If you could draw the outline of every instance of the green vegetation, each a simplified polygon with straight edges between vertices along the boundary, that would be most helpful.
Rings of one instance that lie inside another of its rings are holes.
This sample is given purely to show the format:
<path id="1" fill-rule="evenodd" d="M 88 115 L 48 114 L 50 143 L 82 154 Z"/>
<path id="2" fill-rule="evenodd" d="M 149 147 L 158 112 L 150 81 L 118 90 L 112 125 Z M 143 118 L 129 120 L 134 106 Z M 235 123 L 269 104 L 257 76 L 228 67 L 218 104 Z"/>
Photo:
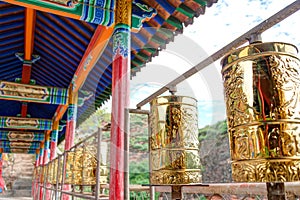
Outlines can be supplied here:
<path id="1" fill-rule="evenodd" d="M 210 139 L 218 137 L 226 137 L 227 135 L 227 125 L 226 120 L 222 120 L 224 121 L 220 121 L 212 125 L 208 125 L 203 128 L 199 129 L 198 134 L 198 138 L 200 142 L 207 139 Z"/>
<path id="2" fill-rule="evenodd" d="M 129 169 L 130 171 L 130 184 L 136 184 L 138 185 L 149 184 L 149 163 L 147 159 L 145 159 L 141 161 L 132 161 L 131 160 Z"/>

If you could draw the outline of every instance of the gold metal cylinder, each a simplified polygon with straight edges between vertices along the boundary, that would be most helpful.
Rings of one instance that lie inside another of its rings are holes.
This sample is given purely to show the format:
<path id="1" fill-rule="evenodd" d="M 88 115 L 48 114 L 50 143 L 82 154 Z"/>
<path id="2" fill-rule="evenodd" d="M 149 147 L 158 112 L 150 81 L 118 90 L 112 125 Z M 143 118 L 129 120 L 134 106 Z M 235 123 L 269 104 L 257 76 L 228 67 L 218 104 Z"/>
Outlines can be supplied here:
<path id="1" fill-rule="evenodd" d="M 86 185 L 95 185 L 96 183 L 96 170 L 97 166 L 96 153 L 96 147 L 94 146 L 89 146 L 91 147 L 87 147 L 84 149 L 83 164 L 83 184 Z"/>
<path id="2" fill-rule="evenodd" d="M 52 184 L 53 176 L 53 168 L 54 170 L 53 166 L 53 162 L 51 162 L 47 164 L 48 168 L 47 171 L 48 169 L 47 174 L 47 183 L 48 183 Z"/>
<path id="3" fill-rule="evenodd" d="M 251 44 L 228 53 L 221 61 L 226 105 L 228 130 L 229 131 L 230 149 L 232 164 L 232 172 L 233 180 L 237 182 L 256 182 L 299 181 L 300 177 L 300 140 L 299 136 L 300 128 L 300 108 L 299 104 L 300 92 L 300 62 L 297 56 L 297 48 L 290 44 L 273 42 L 275 43 L 261 43 Z"/>
<path id="4" fill-rule="evenodd" d="M 195 183 L 201 182 L 201 177 L 198 132 L 197 103 L 195 99 L 190 97 L 172 95 L 170 96 L 158 97 L 151 102 L 151 107 L 150 120 L 151 124 L 150 153 L 150 183 L 156 185 L 173 185 Z"/>
<path id="5" fill-rule="evenodd" d="M 66 162 L 66 166 L 65 183 L 68 184 L 81 185 L 82 183 L 82 155 L 83 151 L 82 148 L 79 148 L 74 151 L 70 152 L 69 151 L 66 155 L 67 157 Z"/>

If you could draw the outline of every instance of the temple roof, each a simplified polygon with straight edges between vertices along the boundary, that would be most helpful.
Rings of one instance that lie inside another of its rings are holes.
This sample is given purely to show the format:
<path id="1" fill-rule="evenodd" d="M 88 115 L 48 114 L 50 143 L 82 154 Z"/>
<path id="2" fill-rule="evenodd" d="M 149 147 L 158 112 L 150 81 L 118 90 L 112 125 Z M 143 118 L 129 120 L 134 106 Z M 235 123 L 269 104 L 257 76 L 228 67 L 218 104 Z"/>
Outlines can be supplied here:
<path id="1" fill-rule="evenodd" d="M 112 70 L 112 41 L 108 37 L 108 42 L 103 45 L 103 49 L 96 54 L 97 59 L 96 63 L 84 80 L 78 80 L 88 64 L 89 59 L 94 59 L 89 56 L 96 39 L 103 36 L 111 25 L 109 20 L 106 25 L 99 25 L 92 21 L 76 19 L 73 15 L 63 16 L 58 13 L 63 11 L 50 13 L 43 9 L 39 9 L 33 6 L 32 8 L 21 0 L 5 0 L 0 2 L 0 88 L 14 87 L 10 83 L 17 83 L 24 84 L 24 79 L 28 79 L 25 83 L 35 86 L 45 86 L 52 89 L 59 99 L 48 103 L 33 101 L 29 98 L 25 101 L 1 97 L 0 102 L 0 115 L 3 122 L 8 117 L 22 117 L 22 109 L 26 108 L 25 116 L 36 119 L 47 119 L 52 120 L 58 115 L 62 115 L 61 121 L 66 120 L 65 104 L 61 102 L 66 96 L 58 96 L 66 92 L 69 87 L 76 87 L 79 92 L 79 104 L 77 116 L 77 126 L 85 120 L 98 108 L 102 106 L 111 96 Z M 152 57 L 157 56 L 162 49 L 166 48 L 166 44 L 173 41 L 175 36 L 183 32 L 184 27 L 192 24 L 194 19 L 204 14 L 206 8 L 217 2 L 217 0 L 143 0 L 138 2 L 155 9 L 156 13 L 151 18 L 142 22 L 142 28 L 133 30 L 131 40 L 131 76 L 136 76 L 141 69 L 147 62 L 151 62 Z M 62 140 L 65 130 L 64 126 L 61 126 L 59 139 Z M 12 130 L 2 126 L 0 134 Z M 28 65 L 32 66 L 29 75 L 26 71 Z M 45 90 L 38 88 L 38 92 Z"/>

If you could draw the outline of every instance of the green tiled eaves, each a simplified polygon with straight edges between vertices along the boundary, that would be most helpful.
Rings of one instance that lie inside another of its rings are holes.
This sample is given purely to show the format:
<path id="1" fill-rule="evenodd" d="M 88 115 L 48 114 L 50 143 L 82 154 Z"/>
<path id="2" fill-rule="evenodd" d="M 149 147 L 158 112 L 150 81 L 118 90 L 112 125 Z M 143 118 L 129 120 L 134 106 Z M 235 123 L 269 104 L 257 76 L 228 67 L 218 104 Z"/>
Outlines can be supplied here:
<path id="1" fill-rule="evenodd" d="M 175 27 L 178 29 L 183 29 L 183 26 L 181 21 L 176 18 L 172 16 L 170 16 L 166 21 L 166 22 Z"/>
<path id="2" fill-rule="evenodd" d="M 194 0 L 194 1 L 202 6 L 207 6 L 207 1 L 203 0 Z"/>
<path id="3" fill-rule="evenodd" d="M 180 5 L 180 6 L 176 8 L 177 11 L 181 13 L 190 18 L 194 17 L 195 13 L 194 11 L 185 5 L 183 4 Z"/>

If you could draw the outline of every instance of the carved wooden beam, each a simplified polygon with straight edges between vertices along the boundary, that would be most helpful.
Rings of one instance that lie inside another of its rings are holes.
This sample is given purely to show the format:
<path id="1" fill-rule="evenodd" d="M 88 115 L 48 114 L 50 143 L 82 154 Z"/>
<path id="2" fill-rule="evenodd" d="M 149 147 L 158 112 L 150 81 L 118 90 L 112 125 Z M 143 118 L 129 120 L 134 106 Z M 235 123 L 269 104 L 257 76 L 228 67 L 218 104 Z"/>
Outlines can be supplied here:
<path id="1" fill-rule="evenodd" d="M 52 128 L 52 120 L 50 119 L 31 118 L 12 117 L 0 116 L 0 128 L 22 129 L 37 130 L 51 130 Z"/>
<path id="2" fill-rule="evenodd" d="M 24 141 L 28 142 L 37 141 L 43 141 L 45 137 L 45 136 L 44 132 L 40 132 L 24 131 L 14 131 L 0 130 L 0 140 L 13 141 Z"/>
<path id="3" fill-rule="evenodd" d="M 67 89 L 54 87 L 39 86 L 33 85 L 16 83 L 14 82 L 0 81 L 0 99 L 5 99 L 21 101 L 30 102 L 44 103 L 49 104 L 67 104 L 68 97 L 68 93 Z"/>

